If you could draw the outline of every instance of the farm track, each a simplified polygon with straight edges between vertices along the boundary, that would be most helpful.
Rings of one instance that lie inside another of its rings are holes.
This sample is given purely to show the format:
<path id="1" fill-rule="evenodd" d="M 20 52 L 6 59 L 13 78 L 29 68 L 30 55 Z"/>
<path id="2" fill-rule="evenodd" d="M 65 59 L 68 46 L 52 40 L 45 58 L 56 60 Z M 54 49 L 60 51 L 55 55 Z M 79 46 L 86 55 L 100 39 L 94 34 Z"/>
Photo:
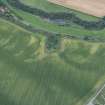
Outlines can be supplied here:
<path id="1" fill-rule="evenodd" d="M 95 105 L 94 102 L 98 96 L 99 96 L 103 89 L 105 89 L 105 82 L 103 85 L 96 93 L 90 100 L 87 105 Z"/>
<path id="2" fill-rule="evenodd" d="M 78 17 L 73 13 L 60 12 L 52 13 L 54 12 L 50 13 L 52 12 L 49 13 L 45 11 L 34 7 L 35 8 L 25 5 L 18 0 L 12 1 L 14 0 L 7 0 L 8 3 L 12 6 L 18 9 L 20 9 L 24 11 L 40 17 L 45 19 L 49 19 L 50 21 L 54 21 L 58 24 L 60 24 L 56 21 L 59 20 L 63 20 L 61 21 L 66 23 L 66 21 L 69 21 L 82 27 L 89 30 L 101 30 L 105 28 L 105 22 L 104 18 L 101 18 L 97 21 L 89 21 L 83 20 Z"/>

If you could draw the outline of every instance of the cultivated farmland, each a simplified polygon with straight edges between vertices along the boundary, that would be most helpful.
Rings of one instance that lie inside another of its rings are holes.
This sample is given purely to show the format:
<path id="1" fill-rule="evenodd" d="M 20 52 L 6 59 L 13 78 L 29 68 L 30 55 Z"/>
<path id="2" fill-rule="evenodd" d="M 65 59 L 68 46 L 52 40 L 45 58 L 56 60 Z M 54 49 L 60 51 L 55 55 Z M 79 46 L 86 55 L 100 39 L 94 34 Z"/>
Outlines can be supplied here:
<path id="1" fill-rule="evenodd" d="M 0 5 L 0 105 L 85 105 L 90 98 L 99 88 L 105 81 L 105 26 L 105 22 L 104 18 L 98 18 L 74 11 L 67 8 L 55 5 L 45 0 L 3 0 L 4 5 Z"/>
<path id="2" fill-rule="evenodd" d="M 59 5 L 64 5 L 62 6 L 68 7 L 72 9 L 74 9 L 78 11 L 79 11 L 92 15 L 99 17 L 105 16 L 105 0 L 49 0 L 50 2 L 55 3 Z"/>

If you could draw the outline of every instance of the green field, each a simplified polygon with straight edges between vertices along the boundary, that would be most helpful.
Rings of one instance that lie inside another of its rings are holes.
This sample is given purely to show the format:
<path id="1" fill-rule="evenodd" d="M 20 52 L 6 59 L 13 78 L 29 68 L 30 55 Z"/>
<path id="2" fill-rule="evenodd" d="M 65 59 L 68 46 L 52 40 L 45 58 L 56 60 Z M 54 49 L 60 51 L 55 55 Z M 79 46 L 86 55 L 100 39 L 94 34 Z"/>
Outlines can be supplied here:
<path id="1" fill-rule="evenodd" d="M 60 26 L 54 23 L 51 23 L 39 17 L 15 8 L 8 4 L 9 9 L 12 10 L 12 14 L 21 17 L 20 21 L 28 24 L 32 26 L 33 28 L 48 31 L 50 34 L 47 35 L 43 33 L 33 32 L 21 27 L 15 23 L 9 21 L 11 20 L 6 20 L 0 17 L 0 105 L 85 105 L 90 97 L 91 97 L 105 80 L 105 43 L 100 41 L 93 41 L 95 42 L 90 41 L 75 39 L 66 38 L 66 34 L 74 36 L 94 36 L 101 39 L 105 40 L 105 29 L 99 31 L 95 30 L 88 30 L 81 27 L 75 24 L 71 24 L 71 26 Z M 89 16 L 81 13 L 58 6 L 51 4 L 44 0 L 19 0 L 27 5 L 39 8 L 48 12 L 59 12 L 67 12 L 71 11 L 75 13 L 80 17 L 87 20 L 92 20 L 96 21 L 98 19 L 95 17 Z M 59 33 L 59 37 L 54 36 L 50 38 L 58 38 L 59 44 L 54 40 L 58 46 L 54 49 L 49 50 L 47 47 L 49 43 L 53 46 L 53 42 L 50 42 L 49 38 L 51 33 Z"/>
<path id="2" fill-rule="evenodd" d="M 12 24 L 1 19 L 0 20 L 1 25 L 0 28 L 0 82 L 0 104 L 3 105 L 38 105 L 63 105 L 65 104 L 70 105 L 74 103 L 74 105 L 81 99 L 85 96 L 89 97 L 87 93 L 91 92 L 91 91 L 100 78 L 101 77 L 105 76 L 105 72 L 104 70 L 105 66 L 104 63 L 105 59 L 104 58 L 105 44 L 99 43 L 91 43 L 80 41 L 74 40 L 62 39 L 62 41 L 61 46 L 57 52 L 47 53 L 45 50 L 45 38 L 40 35 L 30 33 Z"/>

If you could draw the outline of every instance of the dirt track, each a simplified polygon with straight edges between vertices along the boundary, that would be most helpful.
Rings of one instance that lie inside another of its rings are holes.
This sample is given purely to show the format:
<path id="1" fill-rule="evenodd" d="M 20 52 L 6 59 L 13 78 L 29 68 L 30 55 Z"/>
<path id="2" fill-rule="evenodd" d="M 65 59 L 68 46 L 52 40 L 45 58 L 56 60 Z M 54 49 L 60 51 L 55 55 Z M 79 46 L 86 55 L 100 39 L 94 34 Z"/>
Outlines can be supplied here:
<path id="1" fill-rule="evenodd" d="M 90 15 L 96 16 L 99 17 L 105 16 L 105 0 L 47 0 L 53 3 L 67 7 L 73 9 L 86 13 Z"/>

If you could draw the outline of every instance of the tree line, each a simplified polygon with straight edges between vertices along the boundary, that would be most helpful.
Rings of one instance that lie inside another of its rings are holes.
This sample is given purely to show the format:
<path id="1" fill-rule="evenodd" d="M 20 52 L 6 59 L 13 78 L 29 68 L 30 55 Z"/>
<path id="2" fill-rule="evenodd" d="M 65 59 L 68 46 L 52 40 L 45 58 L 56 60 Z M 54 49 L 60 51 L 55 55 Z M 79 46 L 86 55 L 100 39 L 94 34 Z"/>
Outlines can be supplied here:
<path id="1" fill-rule="evenodd" d="M 18 0 L 7 0 L 9 4 L 17 8 L 30 13 L 34 15 L 41 16 L 39 17 L 49 19 L 53 21 L 59 19 L 63 19 L 61 20 L 67 21 L 67 20 L 71 23 L 72 22 L 76 24 L 81 26 L 82 27 L 86 29 L 93 30 L 100 30 L 105 28 L 105 17 L 104 17 L 97 21 L 89 21 L 83 20 L 80 18 L 76 16 L 77 15 L 73 13 L 59 12 L 53 13 L 55 12 L 50 12 L 50 13 L 37 8 L 35 8 L 25 5 Z"/>
<path id="2" fill-rule="evenodd" d="M 21 17 L 19 17 L 16 15 L 11 11 L 11 12 L 3 14 L 0 13 L 0 17 L 7 20 L 12 22 L 16 24 L 25 29 L 35 33 L 39 33 L 48 37 L 45 38 L 47 38 L 46 43 L 46 48 L 49 50 L 55 49 L 59 48 L 60 40 L 62 38 L 78 39 L 81 40 L 91 41 L 94 42 L 92 41 L 97 42 L 104 42 L 105 40 L 105 39 L 101 37 L 91 36 L 84 36 L 86 35 L 82 36 L 76 35 L 77 36 L 68 35 L 66 34 L 62 36 L 60 33 L 50 32 L 49 32 L 45 30 L 35 28 L 29 24 L 25 24 L 24 21 L 25 20 Z"/>

